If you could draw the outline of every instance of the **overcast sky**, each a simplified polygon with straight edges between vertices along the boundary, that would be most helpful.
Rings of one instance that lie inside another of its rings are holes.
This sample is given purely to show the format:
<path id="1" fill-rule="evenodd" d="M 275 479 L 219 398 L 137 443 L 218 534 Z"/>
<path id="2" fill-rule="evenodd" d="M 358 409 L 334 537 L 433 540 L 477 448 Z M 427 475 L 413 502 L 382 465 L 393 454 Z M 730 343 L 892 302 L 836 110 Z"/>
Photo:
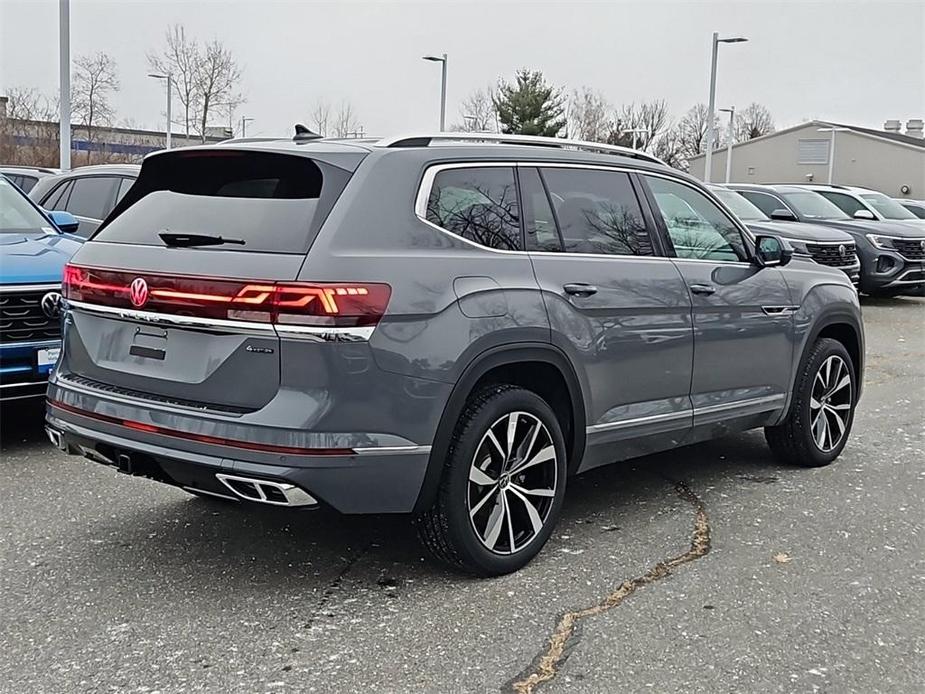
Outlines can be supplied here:
<path id="1" fill-rule="evenodd" d="M 708 95 L 711 32 L 749 37 L 749 43 L 720 46 L 717 107 L 761 102 L 770 109 L 779 128 L 814 118 L 878 127 L 888 118 L 925 117 L 925 1 L 818 2 L 761 0 L 730 2 L 627 1 L 591 2 L 336 2 L 107 0 L 71 0 L 71 51 L 74 56 L 103 50 L 116 60 L 123 89 L 114 98 L 120 119 L 132 119 L 139 127 L 163 128 L 163 87 L 147 75 L 146 52 L 161 47 L 166 26 L 182 22 L 188 33 L 205 40 L 217 37 L 231 49 L 244 68 L 242 88 L 248 101 L 239 114 L 255 118 L 247 134 L 286 134 L 297 120 L 307 122 L 315 101 L 350 99 L 367 133 L 384 134 L 436 128 L 439 114 L 440 65 L 420 60 L 425 53 L 449 53 L 448 122 L 459 120 L 459 102 L 472 90 L 511 76 L 519 66 L 542 70 L 551 83 L 570 90 L 585 84 L 601 91 L 614 105 L 637 100 L 665 99 L 676 116 Z M 26 85 L 51 93 L 58 89 L 58 0 L 0 0 L 0 89 Z"/>

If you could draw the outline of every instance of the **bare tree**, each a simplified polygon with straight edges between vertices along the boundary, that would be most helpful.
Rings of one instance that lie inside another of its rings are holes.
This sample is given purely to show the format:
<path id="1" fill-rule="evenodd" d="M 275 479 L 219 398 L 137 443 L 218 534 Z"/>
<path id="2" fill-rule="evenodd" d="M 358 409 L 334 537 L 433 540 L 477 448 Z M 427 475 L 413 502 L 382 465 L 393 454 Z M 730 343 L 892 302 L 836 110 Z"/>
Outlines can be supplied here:
<path id="1" fill-rule="evenodd" d="M 7 118 L 0 120 L 0 161 L 12 164 L 40 166 L 57 166 L 59 159 L 59 141 L 58 118 L 59 103 L 57 97 L 50 97 L 34 88 L 13 87 L 6 90 L 7 101 Z M 22 141 L 16 142 L 17 136 L 24 136 Z"/>
<path id="2" fill-rule="evenodd" d="M 87 163 L 91 162 L 92 146 L 96 129 L 112 123 L 115 111 L 110 101 L 112 93 L 120 90 L 115 61 L 107 54 L 101 52 L 91 56 L 80 56 L 74 60 L 75 68 L 72 78 L 72 111 L 81 126 L 87 130 Z"/>
<path id="3" fill-rule="evenodd" d="M 492 91 L 489 87 L 484 89 L 477 89 L 470 93 L 463 101 L 459 110 L 463 122 L 454 124 L 450 127 L 450 131 L 469 132 L 497 132 L 497 114 L 492 99 Z"/>
<path id="4" fill-rule="evenodd" d="M 183 120 L 178 122 L 183 125 L 187 140 L 190 135 L 191 124 L 195 119 L 198 98 L 197 81 L 200 49 L 196 39 L 188 38 L 182 25 L 177 24 L 168 28 L 165 33 L 165 49 L 159 54 L 149 52 L 147 56 L 149 67 L 153 72 L 171 75 L 174 89 L 183 110 Z"/>
<path id="5" fill-rule="evenodd" d="M 330 104 L 323 100 L 319 100 L 311 113 L 310 120 L 314 127 L 314 131 L 321 135 L 327 135 L 329 126 L 329 122 L 331 118 L 331 109 Z"/>
<path id="6" fill-rule="evenodd" d="M 358 129 L 358 123 L 351 103 L 343 99 L 333 119 L 332 129 L 335 137 L 340 138 L 346 137 Z"/>
<path id="7" fill-rule="evenodd" d="M 706 138 L 709 120 L 708 107 L 702 103 L 698 103 L 689 109 L 681 119 L 678 124 L 682 154 L 686 159 L 705 152 L 706 146 Z M 718 119 L 714 116 L 713 128 L 718 128 Z"/>
<path id="8" fill-rule="evenodd" d="M 733 129 L 734 138 L 736 142 L 741 142 L 775 132 L 775 127 L 772 115 L 766 107 L 758 103 L 753 102 L 740 111 L 736 111 Z"/>
<path id="9" fill-rule="evenodd" d="M 204 46 L 197 61 L 195 77 L 195 86 L 198 97 L 199 109 L 197 123 L 197 130 L 202 142 L 206 142 L 208 119 L 212 111 L 227 112 L 230 104 L 239 105 L 245 100 L 235 90 L 241 76 L 241 71 L 230 51 L 216 38 Z"/>
<path id="10" fill-rule="evenodd" d="M 613 119 L 613 126 L 607 141 L 625 146 L 632 146 L 634 139 L 634 133 L 628 131 L 635 131 L 635 141 L 638 149 L 648 151 L 653 143 L 658 140 L 668 126 L 670 120 L 667 106 L 665 100 L 656 100 L 651 102 L 631 103 L 622 107 Z"/>
<path id="11" fill-rule="evenodd" d="M 581 140 L 594 141 L 605 141 L 614 130 L 614 122 L 610 115 L 612 108 L 601 93 L 586 86 L 579 89 L 574 90 L 569 101 L 568 118 L 568 125 L 569 135 Z"/>
<path id="12" fill-rule="evenodd" d="M 670 125 L 664 131 L 655 141 L 652 145 L 650 152 L 672 167 L 687 170 L 688 166 L 684 156 L 681 132 L 680 128 L 676 125 Z"/>

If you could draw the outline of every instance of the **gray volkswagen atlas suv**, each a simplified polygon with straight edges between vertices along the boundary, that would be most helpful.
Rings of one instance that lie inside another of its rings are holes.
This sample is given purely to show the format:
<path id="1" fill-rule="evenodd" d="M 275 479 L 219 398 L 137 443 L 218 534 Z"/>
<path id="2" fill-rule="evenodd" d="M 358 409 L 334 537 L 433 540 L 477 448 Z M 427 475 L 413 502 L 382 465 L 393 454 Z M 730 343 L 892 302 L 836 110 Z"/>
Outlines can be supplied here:
<path id="1" fill-rule="evenodd" d="M 324 504 L 344 513 L 411 513 L 423 542 L 439 559 L 469 572 L 492 576 L 521 568 L 540 551 L 557 522 L 569 476 L 609 463 L 762 426 L 773 453 L 787 463 L 816 467 L 832 462 L 846 445 L 862 383 L 864 340 L 856 293 L 845 273 L 798 256 L 775 235 L 752 235 L 710 190 L 645 154 L 605 145 L 504 135 L 432 134 L 380 140 L 327 141 L 298 128 L 292 140 L 242 141 L 156 153 L 146 157 L 137 181 L 65 270 L 63 350 L 48 389 L 47 429 L 55 446 L 106 465 L 216 499 L 305 509 Z"/>

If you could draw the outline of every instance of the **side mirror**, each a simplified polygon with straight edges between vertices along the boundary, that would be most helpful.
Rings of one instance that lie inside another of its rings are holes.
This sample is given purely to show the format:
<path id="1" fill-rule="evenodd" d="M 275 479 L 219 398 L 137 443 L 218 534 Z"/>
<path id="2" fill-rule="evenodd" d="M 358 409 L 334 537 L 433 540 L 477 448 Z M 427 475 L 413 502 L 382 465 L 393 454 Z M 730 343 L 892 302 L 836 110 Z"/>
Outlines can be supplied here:
<path id="1" fill-rule="evenodd" d="M 71 213 L 64 211 L 46 211 L 46 213 L 58 229 L 64 233 L 73 233 L 77 231 L 79 226 L 79 222 Z"/>
<path id="2" fill-rule="evenodd" d="M 770 216 L 771 219 L 785 221 L 797 221 L 795 214 L 787 208 L 778 208 L 780 209 L 773 210 Z"/>
<path id="3" fill-rule="evenodd" d="M 872 220 L 876 219 L 874 214 L 870 210 L 864 209 L 859 209 L 854 212 L 853 216 L 855 219 Z"/>
<path id="4" fill-rule="evenodd" d="M 781 239 L 777 236 L 765 235 L 758 235 L 755 239 L 755 249 L 754 262 L 760 267 L 766 267 L 783 266 L 789 263 L 792 258 L 793 253 L 793 249 Z"/>

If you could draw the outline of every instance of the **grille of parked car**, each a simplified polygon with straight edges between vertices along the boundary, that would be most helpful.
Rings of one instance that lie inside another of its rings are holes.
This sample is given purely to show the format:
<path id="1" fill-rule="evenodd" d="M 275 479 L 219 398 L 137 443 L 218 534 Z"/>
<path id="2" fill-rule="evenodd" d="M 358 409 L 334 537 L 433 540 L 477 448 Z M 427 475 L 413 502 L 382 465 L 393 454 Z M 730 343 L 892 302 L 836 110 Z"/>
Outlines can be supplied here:
<path id="1" fill-rule="evenodd" d="M 812 257 L 817 263 L 829 266 L 838 267 L 843 267 L 850 266 L 857 262 L 856 250 L 854 243 L 846 243 L 842 244 L 807 244 L 807 249 Z"/>
<path id="2" fill-rule="evenodd" d="M 893 239 L 893 243 L 898 252 L 904 257 L 908 259 L 915 260 L 925 259 L 925 240 L 917 239 L 913 240 L 905 239 Z"/>
<path id="3" fill-rule="evenodd" d="M 50 293 L 47 289 L 18 292 L 0 292 L 0 343 L 10 343 L 40 341 L 58 339 L 61 335 L 61 327 L 57 309 L 52 299 L 45 302 L 47 308 L 43 310 L 43 298 Z"/>

